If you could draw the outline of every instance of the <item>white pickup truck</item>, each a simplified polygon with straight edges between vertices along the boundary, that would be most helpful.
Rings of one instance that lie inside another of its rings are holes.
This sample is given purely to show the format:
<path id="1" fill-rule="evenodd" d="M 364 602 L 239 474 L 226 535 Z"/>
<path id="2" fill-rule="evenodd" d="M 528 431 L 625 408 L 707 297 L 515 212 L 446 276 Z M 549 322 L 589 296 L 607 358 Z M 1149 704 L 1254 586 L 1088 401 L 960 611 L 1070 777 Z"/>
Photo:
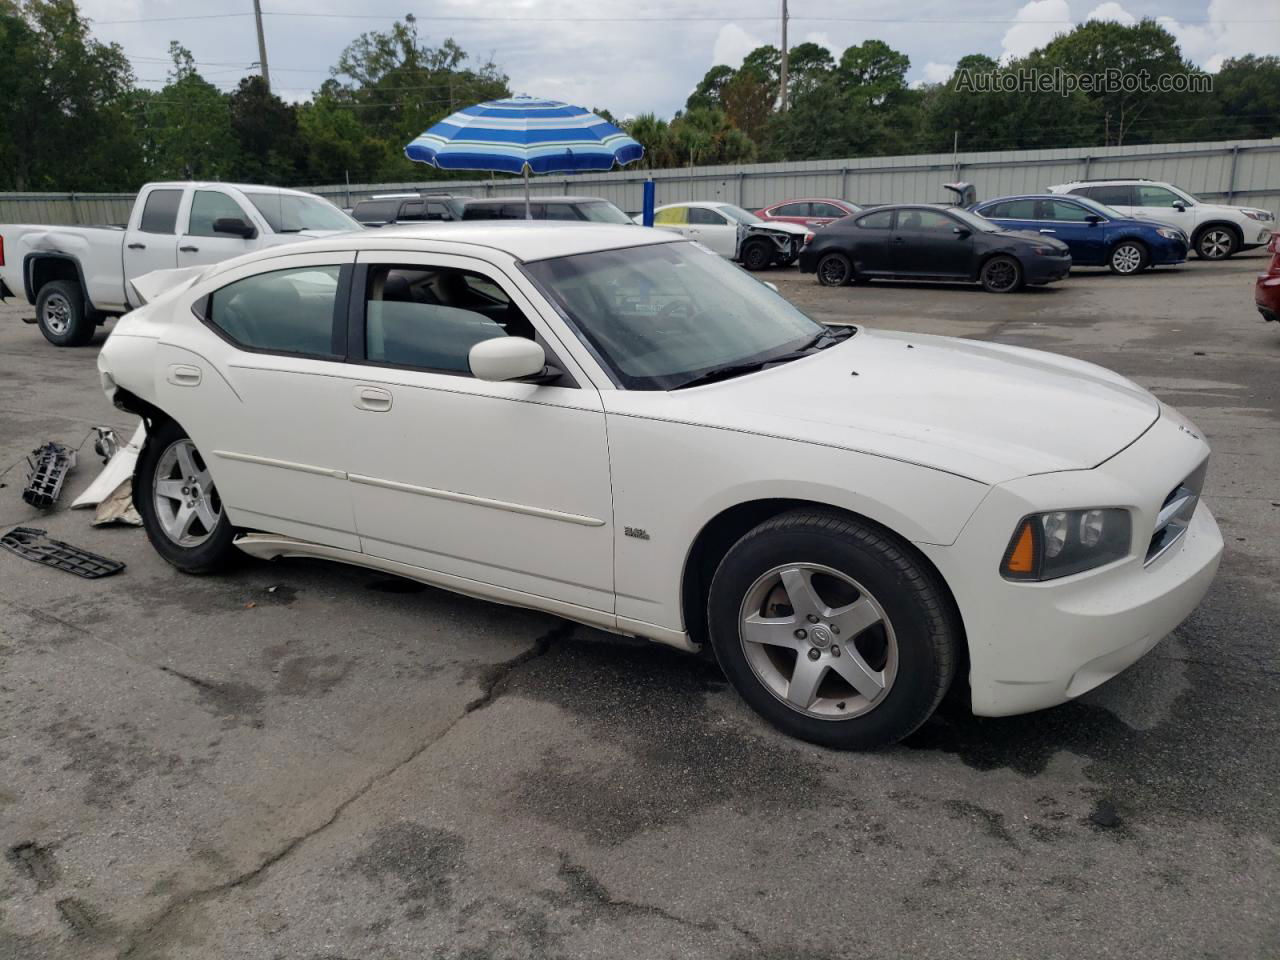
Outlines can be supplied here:
<path id="1" fill-rule="evenodd" d="M 363 228 L 330 203 L 312 194 L 274 187 L 189 181 L 146 184 L 140 191 L 126 227 L 79 227 L 36 225 L 0 225 L 0 299 L 22 296 L 36 308 L 36 322 L 47 340 L 62 347 L 89 343 L 97 325 L 142 304 L 142 299 L 130 282 L 152 271 L 190 267 L 222 261 L 256 249 Z"/>

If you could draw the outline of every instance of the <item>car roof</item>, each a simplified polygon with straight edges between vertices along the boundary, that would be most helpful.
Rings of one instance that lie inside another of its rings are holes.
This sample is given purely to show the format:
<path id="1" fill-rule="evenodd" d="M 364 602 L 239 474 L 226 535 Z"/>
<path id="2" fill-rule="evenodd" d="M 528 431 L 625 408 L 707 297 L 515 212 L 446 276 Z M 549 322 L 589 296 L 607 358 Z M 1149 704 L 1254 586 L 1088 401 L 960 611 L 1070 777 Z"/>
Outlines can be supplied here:
<path id="1" fill-rule="evenodd" d="M 737 206 L 726 200 L 718 200 L 716 201 L 682 201 L 659 205 L 656 209 L 661 209 L 671 207 L 688 207 L 713 208 L 723 206 Z"/>
<path id="2" fill-rule="evenodd" d="M 596 196 L 549 195 L 532 195 L 529 199 L 530 204 L 551 202 L 562 203 L 607 202 L 604 198 Z M 508 196 L 495 198 L 482 198 L 470 200 L 468 206 L 474 205 L 478 206 L 511 203 L 524 203 L 524 196 Z"/>
<path id="3" fill-rule="evenodd" d="M 1046 193 L 1040 194 L 1010 195 L 997 197 L 986 200 L 980 201 L 975 205 L 982 206 L 995 202 L 1001 202 L 1013 200 L 1053 200 L 1070 202 L 1075 201 L 1086 200 L 1090 198 L 1071 195 Z"/>
<path id="4" fill-rule="evenodd" d="M 686 242 L 683 237 L 672 232 L 632 225 L 568 221 L 522 220 L 475 220 L 467 221 L 397 224 L 372 231 L 353 232 L 306 242 L 308 250 L 394 249 L 416 241 L 431 242 L 433 251 L 438 250 L 437 243 L 445 242 L 486 248 L 503 252 L 520 261 L 529 262 L 577 254 L 671 242 Z M 299 248 L 290 246 L 290 252 L 299 252 Z"/>
<path id="5" fill-rule="evenodd" d="M 1142 184 L 1151 184 L 1159 186 L 1170 185 L 1168 181 L 1157 181 L 1147 178 L 1115 178 L 1113 179 L 1097 179 L 1069 181 L 1055 186 L 1057 188 L 1063 188 L 1089 186 L 1125 185 Z"/>
<path id="6" fill-rule="evenodd" d="M 193 188 L 198 189 L 208 189 L 229 188 L 248 193 L 278 194 L 314 197 L 320 199 L 326 199 L 316 194 L 305 191 L 259 184 L 247 184 L 219 181 L 187 181 L 162 181 L 149 183 L 145 186 L 156 188 L 177 189 Z"/>
<path id="7" fill-rule="evenodd" d="M 818 197 L 796 197 L 778 201 L 773 203 L 762 205 L 762 208 L 770 208 L 789 203 L 806 202 L 826 202 L 853 205 L 853 202 L 841 198 L 827 197 Z"/>

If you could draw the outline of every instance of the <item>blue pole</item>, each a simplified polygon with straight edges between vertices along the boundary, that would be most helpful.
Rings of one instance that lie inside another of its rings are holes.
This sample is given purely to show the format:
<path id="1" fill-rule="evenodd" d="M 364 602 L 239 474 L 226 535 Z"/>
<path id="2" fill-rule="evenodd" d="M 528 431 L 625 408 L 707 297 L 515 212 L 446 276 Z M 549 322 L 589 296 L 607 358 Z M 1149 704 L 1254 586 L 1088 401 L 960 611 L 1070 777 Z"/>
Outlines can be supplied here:
<path id="1" fill-rule="evenodd" d="M 652 227 L 654 223 L 654 218 L 656 187 L 654 180 L 650 179 L 645 181 L 643 188 L 643 206 L 642 221 L 644 226 L 648 227 Z"/>

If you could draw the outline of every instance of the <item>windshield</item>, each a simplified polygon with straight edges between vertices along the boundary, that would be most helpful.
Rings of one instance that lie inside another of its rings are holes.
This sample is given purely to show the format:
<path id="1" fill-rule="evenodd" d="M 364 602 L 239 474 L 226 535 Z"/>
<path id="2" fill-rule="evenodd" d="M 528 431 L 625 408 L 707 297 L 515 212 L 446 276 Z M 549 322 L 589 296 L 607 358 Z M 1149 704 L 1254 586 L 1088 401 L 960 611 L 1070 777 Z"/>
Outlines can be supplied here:
<path id="1" fill-rule="evenodd" d="M 579 208 L 582 214 L 588 221 L 605 223 L 624 224 L 632 224 L 633 222 L 626 214 L 609 201 L 594 201 L 580 204 Z"/>
<path id="2" fill-rule="evenodd" d="M 754 214 L 740 207 L 730 204 L 721 204 L 717 208 L 731 218 L 741 223 L 750 224 L 763 223 L 762 219 Z"/>
<path id="3" fill-rule="evenodd" d="M 246 192 L 245 194 L 276 233 L 292 233 L 307 230 L 332 231 L 351 231 L 361 229 L 358 223 L 331 204 L 319 198 L 291 194 Z"/>
<path id="4" fill-rule="evenodd" d="M 569 256 L 524 264 L 524 269 L 561 308 L 578 334 L 596 353 L 624 387 L 640 390 L 671 390 L 720 367 L 769 360 L 807 345 L 827 330 L 760 282 L 705 247 L 692 243 L 674 242 Z"/>
<path id="5" fill-rule="evenodd" d="M 1002 228 L 983 217 L 960 208 L 950 207 L 947 212 L 977 230 L 989 233 L 1001 232 Z"/>

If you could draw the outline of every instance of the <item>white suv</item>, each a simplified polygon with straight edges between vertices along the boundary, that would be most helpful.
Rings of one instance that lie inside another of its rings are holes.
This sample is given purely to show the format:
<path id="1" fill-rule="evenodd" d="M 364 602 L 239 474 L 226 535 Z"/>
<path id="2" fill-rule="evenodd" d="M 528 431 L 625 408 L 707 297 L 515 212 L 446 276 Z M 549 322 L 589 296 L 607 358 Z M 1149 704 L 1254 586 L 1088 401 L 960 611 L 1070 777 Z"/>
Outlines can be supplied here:
<path id="1" fill-rule="evenodd" d="M 1273 212 L 1257 208 L 1207 203 L 1170 183 L 1141 179 L 1078 181 L 1047 187 L 1053 193 L 1082 195 L 1113 208 L 1124 215 L 1154 220 L 1181 228 L 1191 239 L 1191 245 L 1201 259 L 1223 260 L 1239 251 L 1264 245 L 1269 242 L 1275 220 Z"/>

